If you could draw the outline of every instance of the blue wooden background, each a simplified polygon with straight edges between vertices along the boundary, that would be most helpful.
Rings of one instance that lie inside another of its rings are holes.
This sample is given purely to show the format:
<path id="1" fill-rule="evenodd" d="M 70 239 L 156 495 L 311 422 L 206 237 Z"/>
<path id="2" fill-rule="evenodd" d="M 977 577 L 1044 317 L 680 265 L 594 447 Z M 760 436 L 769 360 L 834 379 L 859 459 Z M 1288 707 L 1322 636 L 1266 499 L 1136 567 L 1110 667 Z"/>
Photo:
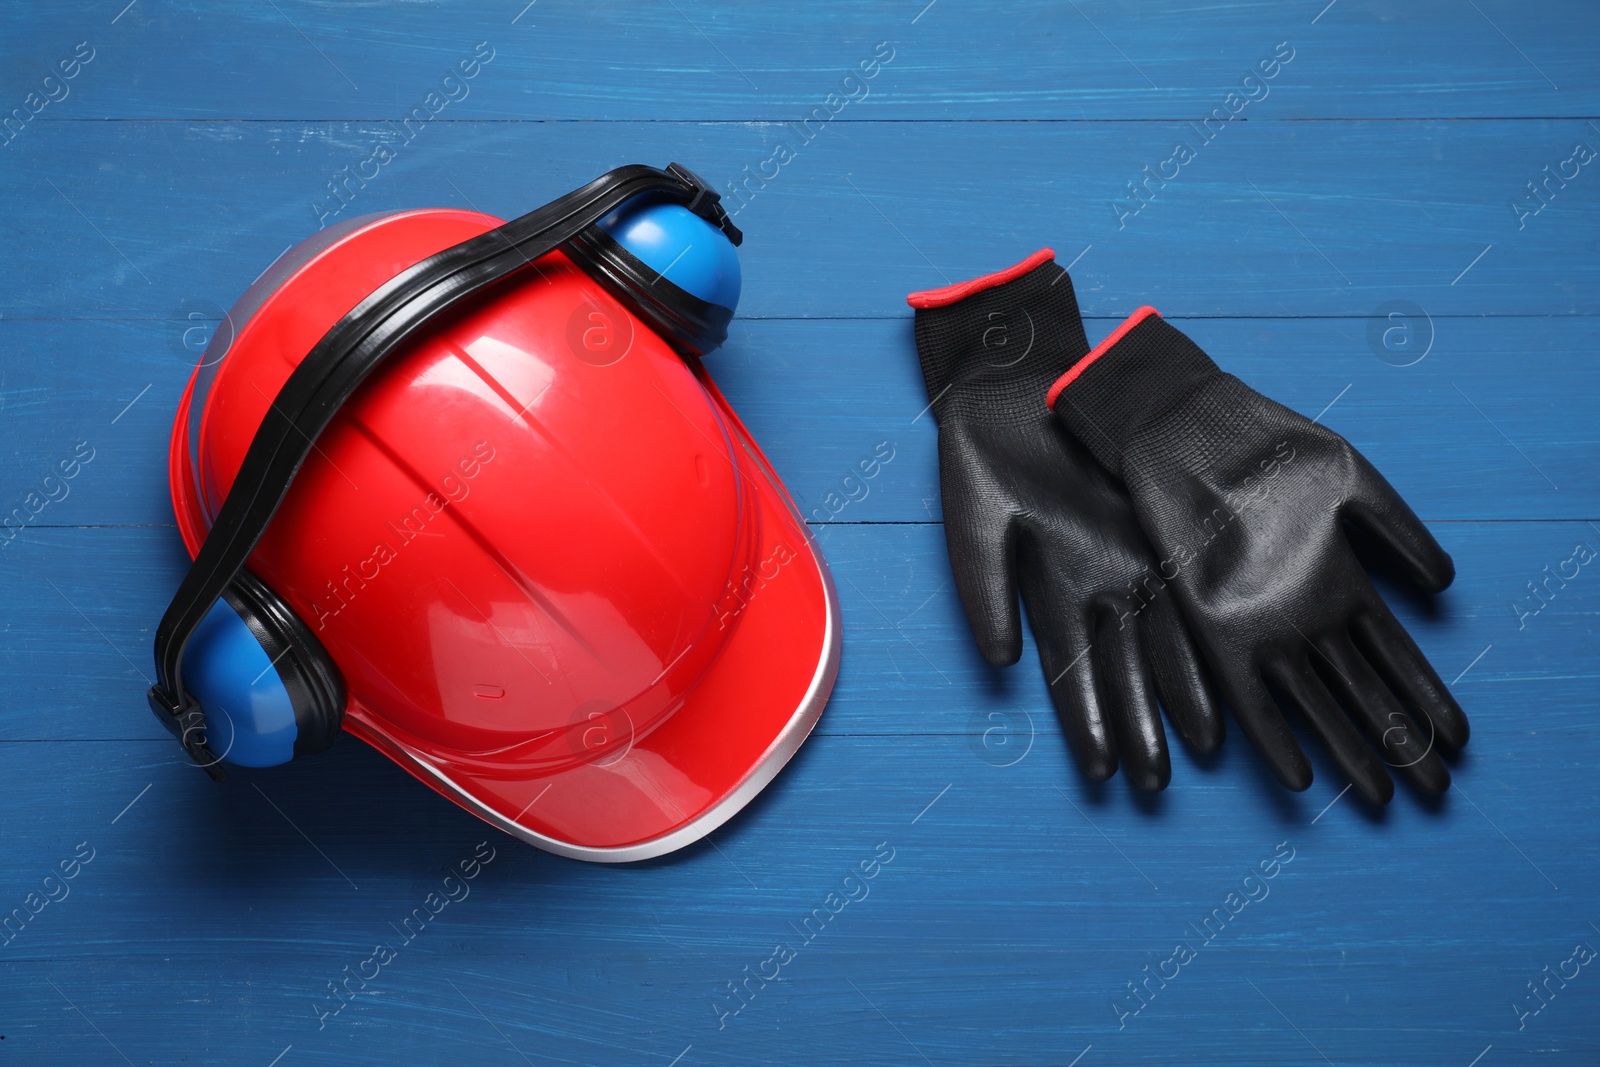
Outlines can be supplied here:
<path id="1" fill-rule="evenodd" d="M 1600 1055 L 1600 882 L 1595 563 L 1529 594 L 1583 545 L 1599 548 L 1600 163 L 1575 161 L 1600 149 L 1600 7 L 1575 0 L 1357 0 L 723 5 L 687 0 L 211 4 L 109 0 L 6 7 L 0 32 L 0 111 L 53 98 L 0 145 L 0 511 L 19 505 L 83 441 L 94 456 L 0 556 L 0 912 L 57 896 L 0 948 L 0 1064 L 1083 1064 L 1595 1064 Z M 185 764 L 143 706 L 152 627 L 184 568 L 164 485 L 167 429 L 188 372 L 187 317 L 227 306 L 285 246 L 314 230 L 334 172 L 362 162 L 480 41 L 493 56 L 345 211 L 465 204 L 510 217 L 623 162 L 683 160 L 721 186 L 756 172 L 786 140 L 796 155 L 745 195 L 744 306 L 712 369 L 805 508 L 819 508 L 881 441 L 896 457 L 818 530 L 841 591 L 847 645 L 838 687 L 815 735 L 773 787 L 709 841 L 646 865 L 611 869 L 552 858 L 489 830 L 350 738 L 323 757 L 215 786 Z M 1261 390 L 1340 430 L 1384 470 L 1457 558 L 1458 582 L 1431 607 L 1394 588 L 1390 599 L 1470 714 L 1475 734 L 1448 796 L 1430 805 L 1403 788 L 1387 812 L 1362 811 L 1323 761 L 1308 793 L 1282 793 L 1234 735 L 1215 759 L 1176 752 L 1172 789 L 1151 799 L 1073 773 L 1029 649 L 1019 668 L 989 671 L 970 646 L 942 546 L 934 453 L 903 294 L 1004 266 L 1045 243 L 1069 263 L 1095 339 L 1135 305 L 1153 303 Z M 329 992 L 486 841 L 493 861 L 341 1011 Z M 1181 140 L 1197 151 L 1131 218 L 1112 207 Z M 868 890 L 807 940 L 802 922 L 876 858 Z M 804 144 L 792 126 L 836 95 L 837 114 Z M 1196 954 L 1137 1000 L 1128 985 L 1165 972 L 1180 940 Z M 1206 141 L 1196 128 L 1217 107 L 1238 115 Z M 779 980 L 744 982 L 786 945 Z M 1245 76 L 1273 56 L 1293 55 L 1266 81 Z M 846 75 L 889 54 L 866 82 Z"/>

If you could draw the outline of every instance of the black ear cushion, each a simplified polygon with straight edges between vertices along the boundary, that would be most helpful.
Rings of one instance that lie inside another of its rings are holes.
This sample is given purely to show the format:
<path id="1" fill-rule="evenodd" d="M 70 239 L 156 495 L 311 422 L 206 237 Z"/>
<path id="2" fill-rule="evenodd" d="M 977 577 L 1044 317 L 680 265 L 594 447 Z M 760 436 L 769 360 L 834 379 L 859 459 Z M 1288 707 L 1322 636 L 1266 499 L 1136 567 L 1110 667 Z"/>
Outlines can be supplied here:
<path id="1" fill-rule="evenodd" d="M 298 727 L 293 756 L 298 758 L 324 750 L 333 744 L 340 732 L 347 694 L 341 673 L 321 643 L 288 605 L 248 570 L 240 570 L 222 596 L 239 615 L 262 646 L 288 691 Z"/>
<path id="2" fill-rule="evenodd" d="M 571 259 L 680 352 L 699 357 L 725 343 L 733 311 L 706 301 L 680 288 L 633 255 L 600 227 L 593 224 L 572 238 L 562 249 Z"/>

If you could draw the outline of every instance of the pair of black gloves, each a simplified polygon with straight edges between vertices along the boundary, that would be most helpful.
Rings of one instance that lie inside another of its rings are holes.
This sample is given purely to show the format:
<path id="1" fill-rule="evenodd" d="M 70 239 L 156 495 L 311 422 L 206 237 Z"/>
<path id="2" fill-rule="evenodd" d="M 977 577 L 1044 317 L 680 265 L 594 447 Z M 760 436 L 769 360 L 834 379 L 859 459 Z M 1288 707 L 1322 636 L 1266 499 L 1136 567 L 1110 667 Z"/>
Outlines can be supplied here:
<path id="1" fill-rule="evenodd" d="M 1468 741 L 1468 722 L 1446 687 L 1372 586 L 1350 538 L 1365 539 L 1388 551 L 1411 580 L 1432 593 L 1453 580 L 1453 561 L 1385 479 L 1341 436 L 1258 394 L 1219 368 L 1196 344 L 1149 308 L 1142 308 L 1091 352 L 1068 274 L 1046 248 L 1004 272 L 911 296 L 920 361 L 936 419 L 946 540 L 959 594 L 982 654 L 995 667 L 1015 663 L 1021 652 L 1019 589 L 1068 746 L 1085 776 L 1104 781 L 1121 764 L 1137 788 L 1160 791 L 1171 780 L 1170 760 L 1157 702 L 1187 745 L 1209 753 L 1224 737 L 1218 693 L 1283 786 L 1303 791 L 1313 773 L 1280 708 L 1292 707 L 1365 800 L 1379 806 L 1393 797 L 1392 766 L 1430 796 L 1444 793 L 1451 780 L 1440 752 L 1453 753 Z"/>

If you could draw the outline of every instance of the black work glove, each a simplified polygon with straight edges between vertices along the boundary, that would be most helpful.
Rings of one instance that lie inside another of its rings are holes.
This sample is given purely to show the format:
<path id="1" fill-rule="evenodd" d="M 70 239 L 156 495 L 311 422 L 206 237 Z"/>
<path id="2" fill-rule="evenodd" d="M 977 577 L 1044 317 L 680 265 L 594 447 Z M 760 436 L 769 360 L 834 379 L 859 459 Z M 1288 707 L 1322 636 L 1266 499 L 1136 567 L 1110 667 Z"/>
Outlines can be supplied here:
<path id="1" fill-rule="evenodd" d="M 1143 308 L 1050 388 L 1049 401 L 1060 421 L 1127 485 L 1140 523 L 1160 556 L 1159 573 L 1169 582 L 1240 725 L 1285 787 L 1303 791 L 1312 780 L 1311 768 L 1273 699 L 1295 707 L 1366 801 L 1383 805 L 1394 791 L 1384 763 L 1400 768 L 1424 793 L 1441 794 L 1451 781 L 1438 749 L 1454 752 L 1469 739 L 1467 719 L 1428 662 L 1373 588 L 1347 537 L 1346 521 L 1394 554 L 1410 578 L 1430 593 L 1445 589 L 1455 576 L 1452 560 L 1384 478 L 1341 436 L 1270 400 L 1219 369 L 1199 347 L 1150 308 Z"/>
<path id="2" fill-rule="evenodd" d="M 910 296 L 921 367 L 939 430 L 940 476 L 947 546 L 960 598 L 982 654 L 994 667 L 1016 663 L 1021 651 L 1018 587 L 1034 632 L 1051 697 L 1081 772 L 1098 781 L 1114 774 L 1120 757 L 1134 786 L 1160 790 L 1170 782 L 1170 760 L 1157 707 L 1157 695 L 1183 740 L 1202 752 L 1215 748 L 1222 736 L 1221 717 L 1172 596 L 1160 596 L 1152 555 L 1124 492 L 1054 420 L 1044 401 L 1047 387 L 1089 350 L 1069 278 L 1047 248 L 1000 274 Z"/>

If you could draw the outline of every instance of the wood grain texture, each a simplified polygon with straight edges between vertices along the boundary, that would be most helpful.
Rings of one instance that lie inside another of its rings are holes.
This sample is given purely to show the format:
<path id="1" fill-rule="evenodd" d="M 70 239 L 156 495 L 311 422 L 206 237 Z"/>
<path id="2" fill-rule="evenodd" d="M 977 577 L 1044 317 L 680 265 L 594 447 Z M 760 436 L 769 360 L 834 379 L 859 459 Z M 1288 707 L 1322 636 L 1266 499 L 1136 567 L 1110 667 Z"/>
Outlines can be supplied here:
<path id="1" fill-rule="evenodd" d="M 42 118 L 378 119 L 404 116 L 480 40 L 496 53 L 461 104 L 475 117 L 509 120 L 798 119 L 820 105 L 881 41 L 892 42 L 894 58 L 839 118 L 988 119 L 1197 118 L 1219 104 L 1278 43 L 1288 41 L 1295 56 L 1265 99 L 1279 116 L 1296 118 L 1593 116 L 1600 111 L 1600 78 L 1590 46 L 1600 28 L 1600 15 L 1590 5 L 1477 0 L 1478 8 L 1445 0 L 1338 0 L 1228 2 L 1200 6 L 1091 0 L 1065 5 L 1039 0 L 996 7 L 924 0 L 867 4 L 839 0 L 774 9 L 766 5 L 475 3 L 463 1 L 386 5 L 353 15 L 340 5 L 293 2 L 224 9 L 198 2 L 141 3 L 110 24 L 120 5 L 74 2 L 16 11 L 7 20 L 16 62 L 0 81 L 0 90 L 19 99 L 57 56 L 87 39 L 97 52 L 75 92 Z"/>
<path id="2" fill-rule="evenodd" d="M 1599 576 L 1588 567 L 1535 602 L 1528 590 L 1583 543 L 1599 547 L 1600 178 L 1592 163 L 1528 201 L 1526 185 L 1600 137 L 1599 10 L 1593 4 L 1366 0 L 1222 3 L 688 5 L 415 3 L 111 3 L 13 6 L 0 33 L 0 112 L 16 106 L 82 40 L 96 57 L 0 151 L 0 512 L 18 505 L 79 441 L 95 450 L 69 488 L 0 551 L 0 916 L 87 847 L 69 890 L 0 943 L 0 1063 L 879 1065 L 1593 1064 L 1600 1056 L 1600 963 L 1552 980 L 1581 942 L 1600 949 Z M 811 519 L 838 582 L 847 643 L 838 688 L 812 739 L 770 789 L 708 842 L 635 868 L 603 868 L 549 857 L 491 831 L 352 738 L 320 757 L 214 786 L 183 762 L 143 704 L 153 626 L 183 570 L 162 465 L 171 417 L 193 359 L 181 331 L 216 317 L 282 249 L 315 230 L 336 171 L 365 159 L 480 40 L 495 57 L 337 216 L 438 204 L 516 215 L 620 162 L 683 160 L 725 190 L 790 142 L 798 155 L 743 195 L 745 295 L 728 344 L 709 365 Z M 1475 733 L 1447 798 L 1428 805 L 1403 788 L 1387 812 L 1363 812 L 1313 747 L 1317 779 L 1304 795 L 1281 792 L 1236 735 L 1211 759 L 1175 750 L 1173 788 L 1155 799 L 1079 780 L 1061 741 L 1030 640 L 1017 667 L 992 671 L 972 649 L 943 546 L 934 445 L 903 294 L 1004 266 L 1047 243 L 1068 263 L 1095 339 L 1140 303 L 1154 303 L 1253 386 L 1345 434 L 1387 474 L 1457 559 L 1458 582 L 1433 604 L 1384 581 L 1383 593 L 1468 709 Z M 496 852 L 469 890 L 407 942 L 396 929 L 482 841 Z M 1295 57 L 1210 141 L 1193 127 L 1285 40 Z M 809 142 L 794 129 L 883 40 L 895 57 Z M 866 893 L 819 928 L 814 914 L 853 869 L 892 848 Z M 384 942 L 402 947 L 342 1011 L 328 989 Z M 1141 206 L 1125 190 L 1184 140 L 1198 151 Z M 1247 873 L 1292 850 L 1261 898 L 1229 912 Z M 1199 947 L 1176 976 L 1131 994 L 1182 940 Z M 795 953 L 777 981 L 746 980 L 782 943 Z M 857 463 L 887 440 L 895 458 L 864 480 Z"/>
<path id="3" fill-rule="evenodd" d="M 626 161 L 688 159 L 721 189 L 789 142 L 798 153 L 765 187 L 750 185 L 737 221 L 752 234 L 741 250 L 747 290 L 739 311 L 747 317 L 873 317 L 900 314 L 906 292 L 1006 266 L 1047 242 L 1072 262 L 1085 312 L 1112 318 L 1151 302 L 1170 315 L 1364 316 L 1390 300 L 1410 300 L 1433 314 L 1600 314 L 1600 157 L 1584 168 L 1534 216 L 1520 219 L 1510 206 L 1529 181 L 1566 160 L 1578 140 L 1600 151 L 1600 135 L 1578 120 L 1450 122 L 1235 122 L 1204 146 L 1189 124 L 1173 122 L 867 123 L 828 129 L 803 146 L 790 127 L 772 123 L 461 123 L 440 119 L 400 147 L 333 219 L 427 205 L 470 207 L 509 218 Z M 0 235 L 0 259 L 7 277 L 27 280 L 0 293 L 0 313 L 9 318 L 167 318 L 187 299 L 229 306 L 247 282 L 341 202 L 326 188 L 340 168 L 355 166 L 397 135 L 389 124 L 120 122 L 36 125 L 15 141 L 0 199 L 10 223 Z M 1112 205 L 1129 199 L 1125 186 L 1169 158 L 1179 139 L 1198 151 L 1166 186 L 1149 185 L 1139 214 L 1120 219 Z"/>
<path id="4" fill-rule="evenodd" d="M 14 713 L 0 723 L 0 741 L 163 739 L 166 735 L 148 714 L 132 715 L 125 694 L 147 688 L 153 624 L 182 575 L 184 556 L 171 528 L 29 529 L 9 550 L 0 585 L 6 641 L 0 649 L 0 669 L 8 679 L 32 678 L 29 701 L 60 709 L 61 715 L 25 716 L 19 690 L 7 697 Z M 841 684 L 817 730 L 824 734 L 936 732 L 965 737 L 990 710 L 1030 709 L 1045 728 L 1049 705 L 1030 651 L 1013 670 L 994 672 L 985 666 L 966 634 L 938 524 L 839 523 L 819 528 L 818 539 L 833 566 L 849 637 Z M 1460 577 L 1433 605 L 1390 586 L 1390 601 L 1443 674 L 1454 677 L 1490 642 L 1498 647 L 1472 670 L 1473 679 L 1518 677 L 1525 670 L 1571 694 L 1596 678 L 1597 665 L 1574 647 L 1545 635 L 1572 634 L 1591 624 L 1600 604 L 1600 584 L 1582 572 L 1526 620 L 1511 605 L 1536 606 L 1525 586 L 1567 558 L 1580 540 L 1600 548 L 1600 536 L 1585 522 L 1464 522 L 1433 524 L 1435 533 L 1456 558 Z M 393 580 L 414 580 L 399 564 Z"/>
<path id="5" fill-rule="evenodd" d="M 1576 519 L 1600 516 L 1600 472 L 1593 460 L 1600 443 L 1600 376 L 1593 372 L 1596 319 L 1588 317 L 1426 317 L 1410 322 L 1377 318 L 1174 319 L 1231 371 L 1267 394 L 1352 439 L 1426 519 Z M 892 317 L 874 320 L 734 320 L 727 346 L 710 357 L 711 370 L 813 522 L 925 522 L 939 519 L 935 433 L 918 370 L 908 315 L 890 306 Z M 164 489 L 167 430 L 192 366 L 180 334 L 192 328 L 204 337 L 210 323 L 173 319 L 105 321 L 0 320 L 0 380 L 10 433 L 4 452 L 8 511 L 43 473 L 83 440 L 97 451 L 64 498 L 39 514 L 40 525 L 171 524 L 173 514 Z M 1382 359 L 1381 330 L 1409 329 L 1415 345 L 1433 344 L 1419 362 L 1402 368 Z M 877 476 L 863 480 L 857 465 L 886 441 L 894 455 Z M 1095 339 L 1111 332 L 1115 322 L 1091 319 L 1086 328 Z M 1526 372 L 1507 375 L 1507 361 L 1521 362 Z"/>

